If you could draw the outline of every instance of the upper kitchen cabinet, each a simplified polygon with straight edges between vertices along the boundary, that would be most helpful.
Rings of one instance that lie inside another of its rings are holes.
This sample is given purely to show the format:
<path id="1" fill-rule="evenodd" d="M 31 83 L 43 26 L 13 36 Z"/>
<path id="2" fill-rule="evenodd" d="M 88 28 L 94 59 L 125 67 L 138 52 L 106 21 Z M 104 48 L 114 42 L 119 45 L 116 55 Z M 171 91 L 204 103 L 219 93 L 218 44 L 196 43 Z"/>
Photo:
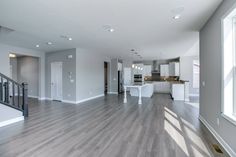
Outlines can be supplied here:
<path id="1" fill-rule="evenodd" d="M 170 62 L 169 65 L 169 76 L 179 76 L 180 66 L 179 62 Z"/>
<path id="2" fill-rule="evenodd" d="M 133 74 L 143 74 L 144 65 L 142 64 L 134 64 L 132 65 L 133 69 Z"/>
<path id="3" fill-rule="evenodd" d="M 122 71 L 123 65 L 122 67 L 122 63 L 118 62 L 118 71 Z"/>
<path id="4" fill-rule="evenodd" d="M 146 76 L 152 76 L 152 66 L 150 65 L 144 65 L 143 70 L 143 75 Z"/>
<path id="5" fill-rule="evenodd" d="M 169 75 L 169 64 L 163 64 L 161 65 L 160 66 L 160 75 L 164 77 L 168 77 Z"/>

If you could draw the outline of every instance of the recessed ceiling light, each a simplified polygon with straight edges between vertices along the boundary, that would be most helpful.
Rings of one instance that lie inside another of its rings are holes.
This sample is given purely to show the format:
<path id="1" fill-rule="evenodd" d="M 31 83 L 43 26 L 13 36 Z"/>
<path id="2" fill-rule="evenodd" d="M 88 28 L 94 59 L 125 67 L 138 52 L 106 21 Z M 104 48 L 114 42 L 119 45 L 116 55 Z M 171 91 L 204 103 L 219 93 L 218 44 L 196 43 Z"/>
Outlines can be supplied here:
<path id="1" fill-rule="evenodd" d="M 116 30 L 109 25 L 105 25 L 103 26 L 104 30 L 105 30 L 109 32 L 114 32 Z"/>
<path id="2" fill-rule="evenodd" d="M 52 42 L 47 42 L 48 45 L 52 45 Z"/>
<path id="3" fill-rule="evenodd" d="M 181 15 L 176 15 L 172 18 L 176 20 L 181 18 Z"/>
<path id="4" fill-rule="evenodd" d="M 15 58 L 17 56 L 14 54 L 10 53 L 9 56 L 11 58 Z"/>
<path id="5" fill-rule="evenodd" d="M 113 32 L 114 32 L 114 29 L 112 28 L 108 31 Z"/>
<path id="6" fill-rule="evenodd" d="M 36 47 L 38 48 L 39 46 L 37 43 Z"/>
<path id="7" fill-rule="evenodd" d="M 73 39 L 70 37 L 67 39 L 70 41 Z"/>

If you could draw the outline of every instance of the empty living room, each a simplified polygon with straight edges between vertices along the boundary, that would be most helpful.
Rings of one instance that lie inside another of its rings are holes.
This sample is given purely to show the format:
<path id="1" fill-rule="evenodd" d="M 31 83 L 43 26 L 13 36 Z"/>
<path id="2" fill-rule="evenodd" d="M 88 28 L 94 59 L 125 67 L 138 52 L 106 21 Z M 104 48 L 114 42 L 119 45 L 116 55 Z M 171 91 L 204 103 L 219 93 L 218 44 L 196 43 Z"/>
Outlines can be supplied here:
<path id="1" fill-rule="evenodd" d="M 0 0 L 0 157 L 236 157 L 236 36 L 236 0 L 102 0 L 98 1 L 84 0 Z"/>

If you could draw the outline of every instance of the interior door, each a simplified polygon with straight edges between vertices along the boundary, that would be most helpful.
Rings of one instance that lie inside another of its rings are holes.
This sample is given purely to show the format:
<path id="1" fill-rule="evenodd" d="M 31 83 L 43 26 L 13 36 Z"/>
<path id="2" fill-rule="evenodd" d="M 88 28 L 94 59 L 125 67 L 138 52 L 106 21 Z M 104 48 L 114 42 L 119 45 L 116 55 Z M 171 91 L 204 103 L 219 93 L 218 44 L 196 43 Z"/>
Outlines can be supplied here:
<path id="1" fill-rule="evenodd" d="M 107 94 L 108 90 L 108 63 L 106 62 L 104 62 L 104 93 Z"/>
<path id="2" fill-rule="evenodd" d="M 62 99 L 62 62 L 55 62 L 51 63 L 51 96 L 52 100 L 56 100 L 61 101 Z"/>

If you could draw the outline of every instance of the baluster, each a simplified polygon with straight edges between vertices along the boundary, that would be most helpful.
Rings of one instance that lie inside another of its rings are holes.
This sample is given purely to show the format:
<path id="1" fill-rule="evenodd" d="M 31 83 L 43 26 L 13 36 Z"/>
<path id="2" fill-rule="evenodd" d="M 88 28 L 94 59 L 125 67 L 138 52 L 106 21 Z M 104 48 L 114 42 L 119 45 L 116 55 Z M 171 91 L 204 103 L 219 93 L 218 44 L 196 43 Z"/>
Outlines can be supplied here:
<path id="1" fill-rule="evenodd" d="M 4 83 L 5 89 L 5 102 L 8 103 L 9 103 L 9 81 L 7 80 L 8 81 Z"/>
<path id="2" fill-rule="evenodd" d="M 0 91 L 0 101 L 4 102 L 3 101 L 3 78 L 1 77 Z"/>
<path id="3" fill-rule="evenodd" d="M 20 107 L 20 87 L 21 86 L 17 85 L 18 92 L 17 96 L 18 94 L 18 107 Z"/>
<path id="4" fill-rule="evenodd" d="M 23 113 L 25 117 L 28 117 L 28 87 L 27 83 L 22 83 L 23 89 Z"/>
<path id="5" fill-rule="evenodd" d="M 15 84 L 16 83 L 12 82 L 12 103 L 14 107 L 15 105 Z"/>

